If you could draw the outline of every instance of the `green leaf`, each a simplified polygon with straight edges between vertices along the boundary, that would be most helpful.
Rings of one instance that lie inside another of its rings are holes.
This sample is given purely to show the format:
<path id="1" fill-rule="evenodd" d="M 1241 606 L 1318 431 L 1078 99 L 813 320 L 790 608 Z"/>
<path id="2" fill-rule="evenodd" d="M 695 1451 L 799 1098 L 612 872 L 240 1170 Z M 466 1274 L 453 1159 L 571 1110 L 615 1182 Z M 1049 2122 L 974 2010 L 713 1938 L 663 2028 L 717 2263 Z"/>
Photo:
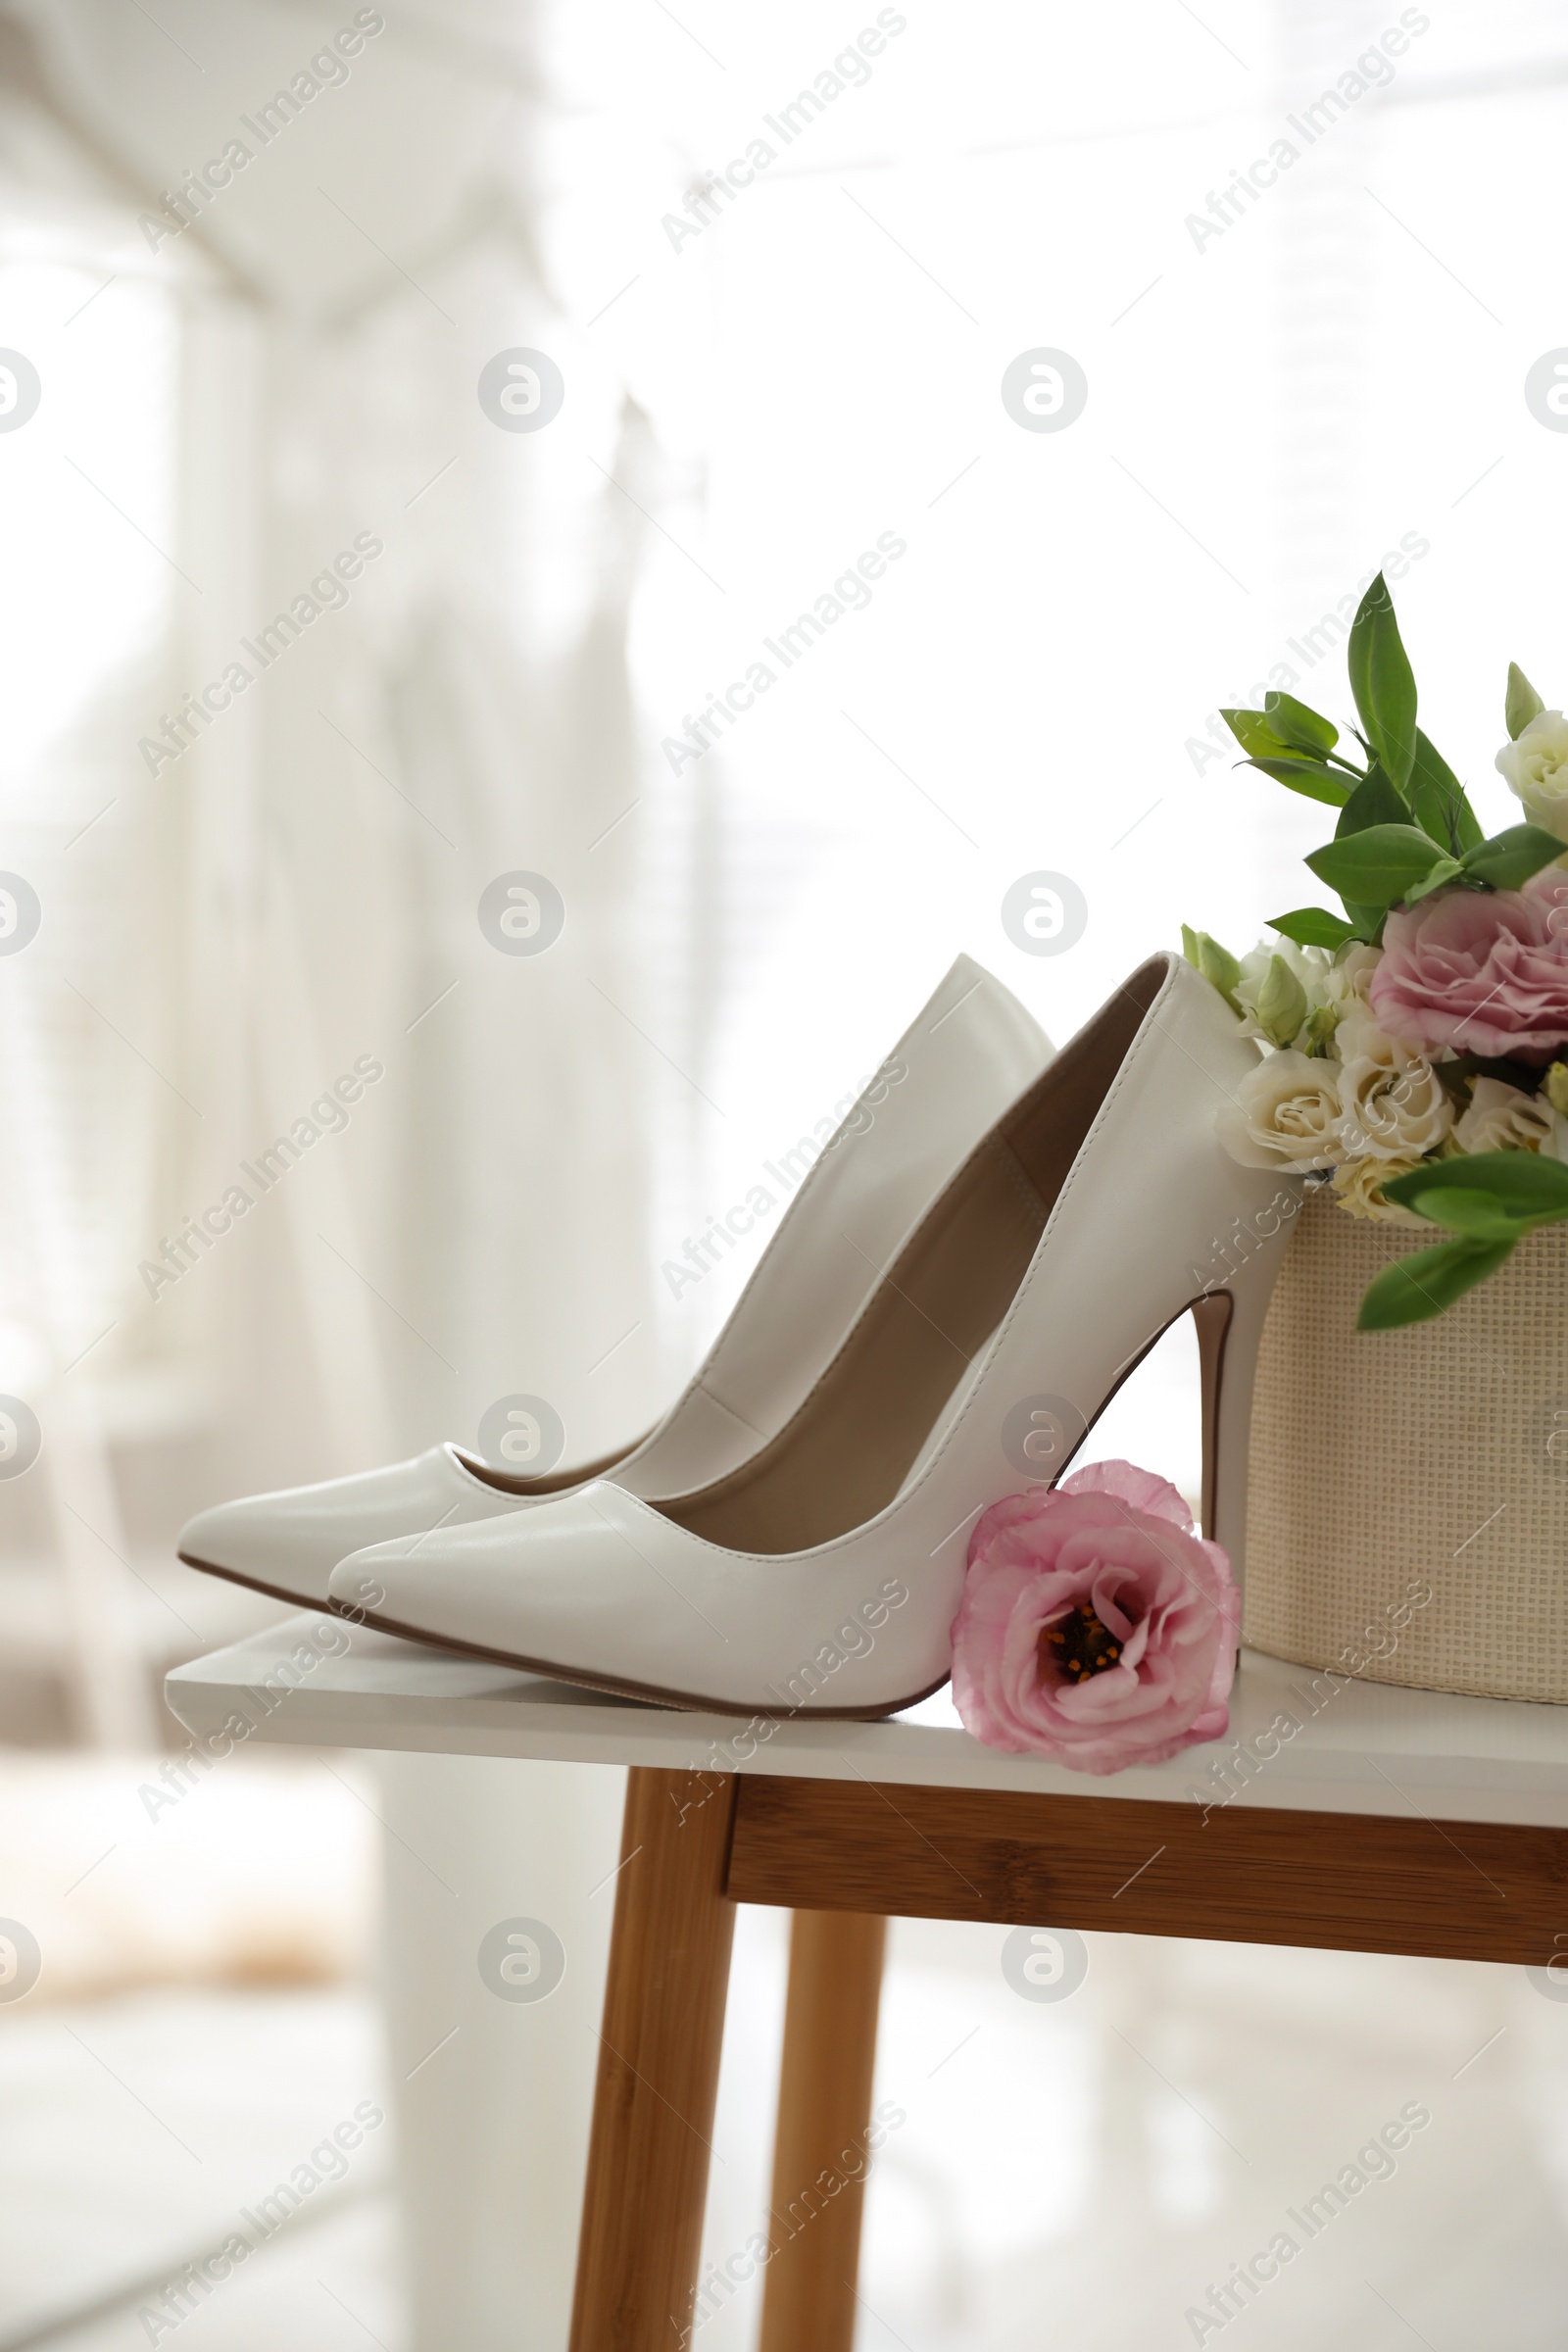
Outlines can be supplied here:
<path id="1" fill-rule="evenodd" d="M 1402 898 L 1408 888 L 1423 879 L 1439 858 L 1431 838 L 1411 824 L 1378 823 L 1306 855 L 1307 867 L 1342 895 L 1350 913 L 1351 902 L 1383 911 Z"/>
<path id="2" fill-rule="evenodd" d="M 1504 1262 L 1515 1245 L 1512 1239 L 1485 1242 L 1460 1239 L 1436 1246 L 1393 1264 L 1375 1279 L 1364 1296 L 1357 1318 L 1357 1328 L 1364 1331 L 1386 1330 L 1436 1317 Z"/>
<path id="3" fill-rule="evenodd" d="M 1459 860 L 1449 857 L 1441 857 L 1423 879 L 1409 887 L 1405 894 L 1404 905 L 1411 906 L 1462 874 L 1463 869 Z"/>
<path id="4" fill-rule="evenodd" d="M 1270 706 L 1284 704 L 1329 739 L 1325 746 L 1315 739 L 1303 740 L 1304 729 L 1291 716 L 1289 735 L 1274 725 L 1268 712 L 1227 708 L 1220 714 L 1256 768 L 1292 789 L 1332 806 L 1343 806 L 1349 788 L 1327 769 L 1322 755 L 1338 738 L 1332 726 L 1287 697 L 1271 692 L 1266 699 Z"/>
<path id="5" fill-rule="evenodd" d="M 1286 693 L 1270 690 L 1265 696 L 1263 718 L 1281 742 L 1293 748 L 1311 753 L 1326 753 L 1333 750 L 1339 739 L 1339 730 L 1332 722 Z"/>
<path id="6" fill-rule="evenodd" d="M 1544 708 L 1542 698 L 1516 663 L 1509 662 L 1505 700 L 1505 722 L 1510 740 L 1517 740 L 1524 728 Z"/>
<path id="7" fill-rule="evenodd" d="M 1509 828 L 1466 851 L 1462 862 L 1465 874 L 1495 889 L 1518 889 L 1535 873 L 1568 852 L 1568 845 L 1540 826 L 1524 823 Z"/>
<path id="8" fill-rule="evenodd" d="M 1184 922 L 1180 925 L 1184 958 L 1196 968 L 1199 964 L 1199 956 L 1198 935 Z"/>
<path id="9" fill-rule="evenodd" d="M 1269 918 L 1269 926 L 1298 945 L 1337 950 L 1358 936 L 1355 926 L 1325 909 L 1309 907 L 1292 911 L 1275 918 Z"/>
<path id="10" fill-rule="evenodd" d="M 1568 1166 L 1528 1150 L 1460 1154 L 1422 1165 L 1383 1185 L 1386 1198 L 1430 1216 L 1434 1212 L 1419 1204 L 1417 1196 L 1444 1191 L 1484 1191 L 1498 1200 L 1512 1216 L 1547 1221 L 1568 1216 Z"/>
<path id="11" fill-rule="evenodd" d="M 1530 1229 L 1532 1221 L 1516 1214 L 1496 1194 L 1482 1189 L 1452 1186 L 1429 1187 L 1416 1195 L 1409 1205 L 1432 1222 L 1471 1239 L 1487 1241 L 1517 1240 Z"/>
<path id="12" fill-rule="evenodd" d="M 1292 757 L 1256 757 L 1243 763 L 1252 765 L 1271 778 L 1307 797 L 1334 807 L 1343 807 L 1349 796 L 1349 786 L 1326 766 Z"/>
<path id="13" fill-rule="evenodd" d="M 1399 635 L 1392 601 L 1383 573 L 1379 572 L 1366 592 L 1352 624 L 1348 649 L 1349 678 L 1358 712 L 1376 756 L 1396 788 L 1402 789 L 1410 777 L 1415 754 L 1417 696 L 1413 674 Z"/>
<path id="14" fill-rule="evenodd" d="M 1336 831 L 1336 840 L 1365 830 L 1375 825 L 1394 824 L 1407 825 L 1411 812 L 1407 803 L 1396 789 L 1381 766 L 1374 761 L 1364 777 L 1348 796 Z"/>
<path id="15" fill-rule="evenodd" d="M 1219 714 L 1245 751 L 1252 757 L 1273 757 L 1289 752 L 1290 746 L 1269 725 L 1263 712 L 1240 709 L 1222 709 Z"/>
<path id="16" fill-rule="evenodd" d="M 1424 733 L 1417 729 L 1415 760 L 1409 785 L 1409 802 L 1417 822 L 1446 850 L 1456 856 L 1480 844 L 1483 837 L 1481 825 L 1459 781 Z"/>

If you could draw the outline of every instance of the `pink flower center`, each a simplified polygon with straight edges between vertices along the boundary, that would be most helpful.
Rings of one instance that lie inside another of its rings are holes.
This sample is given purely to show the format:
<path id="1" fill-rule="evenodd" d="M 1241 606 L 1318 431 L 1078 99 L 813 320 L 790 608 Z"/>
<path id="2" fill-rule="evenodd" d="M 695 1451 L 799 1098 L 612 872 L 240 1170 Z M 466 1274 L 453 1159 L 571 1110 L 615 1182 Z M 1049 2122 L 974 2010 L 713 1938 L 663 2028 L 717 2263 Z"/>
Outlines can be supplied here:
<path id="1" fill-rule="evenodd" d="M 1117 1664 L 1122 1654 L 1119 1638 L 1104 1626 L 1091 1603 L 1084 1599 L 1057 1622 L 1042 1629 L 1038 1644 L 1042 1676 L 1074 1686 Z"/>

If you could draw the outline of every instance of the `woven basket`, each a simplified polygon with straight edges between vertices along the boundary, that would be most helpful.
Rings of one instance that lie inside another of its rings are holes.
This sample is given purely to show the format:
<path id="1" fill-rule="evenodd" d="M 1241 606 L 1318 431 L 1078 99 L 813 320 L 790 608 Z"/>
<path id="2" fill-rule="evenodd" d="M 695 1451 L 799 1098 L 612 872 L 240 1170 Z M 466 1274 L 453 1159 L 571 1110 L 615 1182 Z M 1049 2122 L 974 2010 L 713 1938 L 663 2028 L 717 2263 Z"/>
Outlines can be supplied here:
<path id="1" fill-rule="evenodd" d="M 1438 1320 L 1372 1335 L 1353 1329 L 1361 1296 L 1377 1272 L 1424 1244 L 1414 1229 L 1358 1221 L 1320 1194 L 1305 1201 L 1282 1266 L 1262 1338 L 1251 1428 L 1243 1640 L 1259 1650 L 1287 1660 L 1408 1687 L 1537 1701 L 1568 1702 L 1568 1226 L 1547 1227 L 1526 1239 L 1500 1270 Z"/>

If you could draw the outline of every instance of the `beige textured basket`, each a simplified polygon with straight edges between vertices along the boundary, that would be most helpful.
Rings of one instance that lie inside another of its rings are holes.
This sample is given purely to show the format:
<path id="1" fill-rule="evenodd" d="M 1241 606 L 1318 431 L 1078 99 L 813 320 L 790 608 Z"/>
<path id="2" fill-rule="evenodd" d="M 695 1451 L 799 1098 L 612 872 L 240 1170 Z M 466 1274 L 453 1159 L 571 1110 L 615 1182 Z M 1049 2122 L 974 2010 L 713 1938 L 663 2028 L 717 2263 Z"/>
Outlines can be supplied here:
<path id="1" fill-rule="evenodd" d="M 1425 1245 L 1413 1229 L 1358 1221 L 1321 1194 L 1304 1203 L 1282 1267 L 1263 1335 L 1251 1424 L 1244 1641 L 1282 1659 L 1414 1688 L 1568 1703 L 1568 1226 L 1547 1227 L 1525 1240 L 1500 1271 L 1437 1320 L 1392 1332 L 1357 1334 L 1354 1319 L 1364 1288 L 1386 1264 Z"/>

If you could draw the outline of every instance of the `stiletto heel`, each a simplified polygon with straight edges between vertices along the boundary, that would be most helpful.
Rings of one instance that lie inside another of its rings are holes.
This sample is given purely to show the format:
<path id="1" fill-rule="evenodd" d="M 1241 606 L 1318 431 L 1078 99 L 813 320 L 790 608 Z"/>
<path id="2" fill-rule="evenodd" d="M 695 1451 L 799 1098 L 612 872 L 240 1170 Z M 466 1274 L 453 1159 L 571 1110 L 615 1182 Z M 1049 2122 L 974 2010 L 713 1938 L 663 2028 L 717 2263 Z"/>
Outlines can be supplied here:
<path id="1" fill-rule="evenodd" d="M 1191 1310 L 1199 1344 L 1201 1402 L 1201 1490 L 1200 1521 L 1203 1537 L 1216 1541 L 1216 1494 L 1218 1448 L 1219 1402 L 1226 1343 L 1236 1303 L 1228 1291 L 1215 1291 L 1193 1302 Z"/>
<path id="2" fill-rule="evenodd" d="M 1191 1309 L 1199 1340 L 1202 1407 L 1202 1533 L 1226 1549 L 1238 1587 L 1244 1586 L 1251 1409 L 1259 1347 L 1270 1299 L 1299 1197 L 1294 1190 L 1259 1213 L 1268 1231 L 1252 1230 L 1244 1262 L 1229 1273 L 1225 1283 L 1195 1301 Z"/>
<path id="3" fill-rule="evenodd" d="M 1070 1451 L 1156 1336 L 1198 1301 L 1207 1359 L 1209 1513 L 1226 1545 L 1243 1541 L 1252 1361 L 1284 1231 L 1280 1176 L 1240 1166 L 1218 1143 L 1214 1117 L 1255 1064 L 1255 1051 L 1217 992 L 1179 957 L 1158 956 L 1141 968 L 1000 1118 L 887 1266 L 808 1397 L 744 1465 L 703 1489 L 651 1501 L 605 1482 L 509 1518 L 368 1549 L 341 1563 L 330 1583 L 335 1606 L 370 1603 L 372 1624 L 571 1681 L 668 1703 L 757 1714 L 874 1715 L 903 1707 L 946 1680 L 971 1528 L 982 1510 L 1042 1477 L 1022 1440 L 1050 1428 Z"/>

